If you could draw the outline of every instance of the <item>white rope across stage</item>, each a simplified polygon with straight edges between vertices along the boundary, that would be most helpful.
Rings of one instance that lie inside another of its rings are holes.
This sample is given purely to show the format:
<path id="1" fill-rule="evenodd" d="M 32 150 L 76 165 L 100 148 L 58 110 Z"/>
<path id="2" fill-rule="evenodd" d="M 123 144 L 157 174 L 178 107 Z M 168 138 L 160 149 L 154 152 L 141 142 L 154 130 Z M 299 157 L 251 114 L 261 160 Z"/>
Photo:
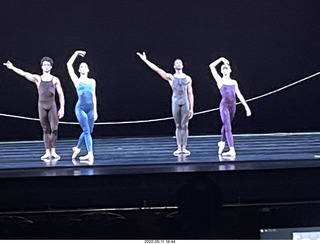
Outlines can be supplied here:
<path id="1" fill-rule="evenodd" d="M 263 98 L 279 92 L 286 89 L 296 85 L 302 82 L 309 80 L 314 77 L 320 75 L 320 71 L 311 75 L 294 82 L 282 87 L 266 93 L 246 100 L 248 102 L 249 102 Z M 113 125 L 130 124 L 134 124 L 147 123 L 164 121 L 173 119 L 173 117 L 165 117 L 167 118 L 163 118 L 144 120 L 129 121 L 109 122 L 96 122 L 95 125 Z M 39 119 L 38 118 L 34 118 L 22 116 L 0 113 L 0 117 L 6 117 L 18 119 L 35 121 L 39 121 Z M 213 112 L 219 110 L 219 108 L 214 108 L 212 109 L 206 110 L 194 113 L 194 116 L 207 113 Z M 59 124 L 72 125 L 77 125 L 80 123 L 76 122 L 71 122 L 59 121 Z M 237 105 L 241 103 L 239 102 L 238 101 Z"/>

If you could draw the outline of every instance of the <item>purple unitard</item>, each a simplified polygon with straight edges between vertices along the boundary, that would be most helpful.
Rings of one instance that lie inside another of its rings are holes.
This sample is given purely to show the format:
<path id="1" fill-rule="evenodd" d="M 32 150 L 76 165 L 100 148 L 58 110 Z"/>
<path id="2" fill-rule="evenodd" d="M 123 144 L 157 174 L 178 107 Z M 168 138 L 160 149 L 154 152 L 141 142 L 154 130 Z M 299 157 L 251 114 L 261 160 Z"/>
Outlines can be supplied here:
<path id="1" fill-rule="evenodd" d="M 225 85 L 224 83 L 220 89 L 220 93 L 222 97 L 219 108 L 220 112 L 221 119 L 223 124 L 221 131 L 221 141 L 227 141 L 227 143 L 229 147 L 233 147 L 234 146 L 231 123 L 234 117 L 236 110 L 236 102 L 235 89 L 235 85 Z"/>

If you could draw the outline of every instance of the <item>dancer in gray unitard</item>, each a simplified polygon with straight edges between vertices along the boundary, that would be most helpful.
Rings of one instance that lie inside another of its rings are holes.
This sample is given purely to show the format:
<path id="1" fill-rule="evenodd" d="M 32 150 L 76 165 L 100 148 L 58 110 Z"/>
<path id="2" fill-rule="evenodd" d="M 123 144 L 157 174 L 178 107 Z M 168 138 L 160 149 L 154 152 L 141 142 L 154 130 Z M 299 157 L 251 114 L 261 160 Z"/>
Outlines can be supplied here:
<path id="1" fill-rule="evenodd" d="M 209 64 L 212 74 L 216 81 L 222 97 L 219 108 L 220 112 L 220 116 L 223 124 L 221 131 L 221 140 L 218 144 L 218 153 L 219 155 L 236 157 L 233 138 L 231 124 L 236 112 L 236 94 L 245 109 L 247 116 L 251 116 L 251 111 L 239 89 L 237 81 L 230 78 L 231 68 L 228 60 L 222 57 Z M 216 66 L 221 62 L 223 62 L 221 69 L 222 77 L 217 73 Z M 229 148 L 229 152 L 222 153 L 225 147 L 226 140 Z"/>
<path id="2" fill-rule="evenodd" d="M 53 64 L 53 60 L 48 57 L 43 57 L 40 63 L 43 73 L 42 75 L 32 74 L 24 71 L 16 67 L 9 61 L 3 64 L 9 69 L 10 69 L 19 75 L 24 77 L 28 80 L 35 83 L 38 89 L 39 98 L 38 101 L 38 109 L 40 121 L 43 131 L 43 138 L 45 146 L 46 152 L 41 158 L 42 159 L 54 158 L 55 159 L 60 159 L 60 156 L 56 152 L 56 144 L 58 133 L 58 125 L 59 121 L 64 115 L 64 111 L 65 101 L 63 92 L 59 78 L 55 76 L 51 75 L 51 71 Z M 59 98 L 60 108 L 57 112 L 57 108 L 55 100 L 55 91 L 57 91 Z"/>
<path id="3" fill-rule="evenodd" d="M 190 155 L 190 150 L 189 152 L 186 148 L 189 131 L 188 133 L 188 121 L 193 117 L 194 95 L 193 97 L 192 82 L 191 77 L 183 73 L 183 62 L 179 59 L 175 59 L 174 64 L 175 74 L 171 74 L 167 73 L 148 60 L 145 53 L 136 53 L 149 67 L 160 75 L 164 79 L 169 82 L 173 92 L 172 97 L 172 111 L 174 119 L 176 126 L 176 137 L 178 149 L 173 153 L 175 156 L 184 155 Z"/>

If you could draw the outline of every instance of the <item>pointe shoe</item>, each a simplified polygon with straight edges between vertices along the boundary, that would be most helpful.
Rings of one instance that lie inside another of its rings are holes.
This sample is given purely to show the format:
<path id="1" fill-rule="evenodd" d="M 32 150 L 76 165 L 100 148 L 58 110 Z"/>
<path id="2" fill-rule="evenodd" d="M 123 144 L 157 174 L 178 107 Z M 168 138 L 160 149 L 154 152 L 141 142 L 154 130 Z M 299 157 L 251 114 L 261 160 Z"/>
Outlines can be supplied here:
<path id="1" fill-rule="evenodd" d="M 79 158 L 81 162 L 82 161 L 88 161 L 93 162 L 94 160 L 94 156 L 92 154 L 88 154 L 85 156 L 83 156 Z"/>
<path id="2" fill-rule="evenodd" d="M 180 149 L 177 149 L 177 150 L 173 152 L 174 157 L 175 156 L 178 156 L 183 153 L 182 152 Z"/>
<path id="3" fill-rule="evenodd" d="M 218 154 L 221 155 L 225 147 L 225 142 L 223 141 L 219 141 L 218 144 L 219 149 L 218 150 Z"/>
<path id="4" fill-rule="evenodd" d="M 237 156 L 236 155 L 236 153 L 234 149 L 230 148 L 230 150 L 228 152 L 222 153 L 222 156 L 233 157 Z"/>
<path id="5" fill-rule="evenodd" d="M 191 153 L 189 150 L 185 149 L 183 149 L 182 152 L 182 154 L 186 155 L 190 155 Z"/>
<path id="6" fill-rule="evenodd" d="M 41 155 L 41 160 L 47 159 L 51 158 L 51 154 L 49 153 L 45 153 L 42 157 Z"/>
<path id="7" fill-rule="evenodd" d="M 72 159 L 75 159 L 79 153 L 80 153 L 81 149 L 75 146 L 75 147 L 72 148 L 73 152 L 72 157 Z"/>
<path id="8" fill-rule="evenodd" d="M 56 160 L 58 160 L 62 157 L 56 153 L 52 153 L 52 157 Z"/>

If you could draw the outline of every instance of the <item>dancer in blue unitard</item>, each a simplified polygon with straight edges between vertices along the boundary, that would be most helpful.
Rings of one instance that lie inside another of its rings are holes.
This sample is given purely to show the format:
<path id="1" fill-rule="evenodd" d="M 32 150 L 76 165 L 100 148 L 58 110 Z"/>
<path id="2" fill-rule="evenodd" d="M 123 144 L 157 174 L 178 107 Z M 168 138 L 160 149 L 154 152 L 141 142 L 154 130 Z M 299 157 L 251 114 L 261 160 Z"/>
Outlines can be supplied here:
<path id="1" fill-rule="evenodd" d="M 251 111 L 239 89 L 237 81 L 230 78 L 231 71 L 231 67 L 228 60 L 222 57 L 213 62 L 209 65 L 211 72 L 216 81 L 222 97 L 219 108 L 220 112 L 220 116 L 223 124 L 221 131 L 221 140 L 218 144 L 218 154 L 224 156 L 230 156 L 235 157 L 236 155 L 233 138 L 232 132 L 232 128 L 231 124 L 236 112 L 236 95 L 245 108 L 247 116 L 251 116 Z M 215 67 L 222 62 L 221 70 L 222 76 L 219 75 Z M 223 153 L 225 146 L 226 141 L 229 147 L 228 152 Z"/>
<path id="2" fill-rule="evenodd" d="M 77 91 L 78 96 L 78 100 L 75 107 L 75 113 L 78 120 L 83 131 L 78 140 L 77 146 L 73 147 L 73 151 L 72 158 L 75 159 L 80 152 L 82 143 L 83 144 L 84 142 L 87 150 L 87 155 L 80 157 L 80 160 L 87 160 L 90 162 L 94 162 L 93 147 L 93 142 L 91 134 L 93 132 L 94 122 L 98 118 L 97 111 L 96 86 L 96 81 L 93 79 L 88 77 L 89 69 L 88 65 L 84 62 L 80 63 L 79 70 L 80 76 L 78 77 L 75 72 L 73 68 L 73 64 L 75 60 L 78 56 L 84 57 L 86 53 L 85 51 L 75 51 L 67 63 L 68 72 L 72 80 Z"/>
<path id="3" fill-rule="evenodd" d="M 146 55 L 143 51 L 143 53 L 136 53 L 141 59 L 148 66 L 157 73 L 165 80 L 169 83 L 172 89 L 172 112 L 176 126 L 176 138 L 178 149 L 172 153 L 176 156 L 186 155 L 190 155 L 190 151 L 186 149 L 187 141 L 189 133 L 188 128 L 188 122 L 193 116 L 194 97 L 193 93 L 192 84 L 192 80 L 190 76 L 186 75 L 183 71 L 183 63 L 181 59 L 175 59 L 174 64 L 175 74 L 171 74 L 166 72 L 148 60 Z"/>

